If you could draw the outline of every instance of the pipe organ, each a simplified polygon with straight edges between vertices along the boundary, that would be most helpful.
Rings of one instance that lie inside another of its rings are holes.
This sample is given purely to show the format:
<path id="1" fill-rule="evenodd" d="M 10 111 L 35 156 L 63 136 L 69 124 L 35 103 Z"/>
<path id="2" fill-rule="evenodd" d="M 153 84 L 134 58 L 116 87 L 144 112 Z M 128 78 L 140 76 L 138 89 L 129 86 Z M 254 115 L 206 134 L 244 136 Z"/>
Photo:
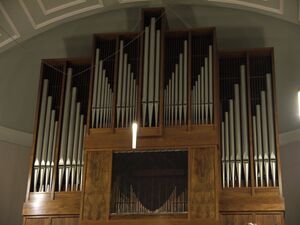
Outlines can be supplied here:
<path id="1" fill-rule="evenodd" d="M 94 35 L 91 59 L 54 59 L 42 60 L 33 145 L 33 150 L 28 181 L 28 189 L 23 209 L 24 225 L 47 224 L 140 224 L 150 224 L 157 223 L 186 225 L 190 224 L 241 225 L 249 224 L 266 225 L 284 225 L 284 202 L 282 191 L 275 90 L 275 75 L 272 48 L 217 51 L 215 28 L 201 28 L 172 31 L 168 29 L 164 8 L 142 9 L 140 32 L 99 34 Z M 137 149 L 131 149 L 132 139 L 131 126 L 134 121 L 138 123 Z"/>

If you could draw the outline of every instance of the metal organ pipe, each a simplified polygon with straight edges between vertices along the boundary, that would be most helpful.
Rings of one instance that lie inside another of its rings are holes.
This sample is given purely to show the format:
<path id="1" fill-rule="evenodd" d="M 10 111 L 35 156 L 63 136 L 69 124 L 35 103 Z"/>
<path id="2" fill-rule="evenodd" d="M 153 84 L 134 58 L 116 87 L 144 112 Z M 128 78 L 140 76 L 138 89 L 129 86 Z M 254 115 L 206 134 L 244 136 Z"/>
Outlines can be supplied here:
<path id="1" fill-rule="evenodd" d="M 50 191 L 49 180 L 50 176 L 51 164 L 52 160 L 51 158 L 53 153 L 55 149 L 54 134 L 55 136 L 55 112 L 56 114 L 55 110 L 52 110 L 51 113 L 50 127 L 49 142 L 47 153 L 46 169 L 45 182 L 45 191 Z"/>
<path id="2" fill-rule="evenodd" d="M 183 110 L 184 124 L 186 124 L 187 120 L 187 77 L 188 71 L 187 67 L 188 51 L 188 44 L 186 39 L 184 42 L 183 65 Z"/>
<path id="3" fill-rule="evenodd" d="M 257 188 L 258 186 L 258 160 L 257 143 L 257 131 L 256 124 L 257 124 L 256 120 L 256 116 L 253 116 L 252 119 L 253 138 L 253 145 L 254 157 L 255 177 L 255 184 Z"/>
<path id="4" fill-rule="evenodd" d="M 235 153 L 234 136 L 234 116 L 233 101 L 231 98 L 229 101 L 229 126 L 230 148 L 230 163 L 231 175 L 232 187 L 235 187 Z"/>
<path id="5" fill-rule="evenodd" d="M 142 105 L 142 111 L 143 123 L 143 127 L 145 127 L 146 123 L 146 114 L 148 98 L 147 92 L 148 94 L 148 62 L 149 52 L 148 54 L 149 48 L 149 27 L 145 27 L 144 38 L 144 55 L 143 74 L 143 86 Z"/>
<path id="6" fill-rule="evenodd" d="M 121 39 L 120 43 L 119 60 L 118 80 L 118 84 L 117 101 L 117 105 L 116 103 L 117 109 L 117 127 L 119 127 L 121 108 L 121 101 L 122 91 L 122 87 L 123 79 L 122 81 L 123 71 L 123 53 L 124 43 Z"/>
<path id="7" fill-rule="evenodd" d="M 183 78 L 182 80 L 183 76 L 183 56 L 180 52 L 179 57 L 179 68 L 178 66 L 179 70 L 178 77 L 179 93 L 178 102 L 179 118 L 179 125 L 181 125 L 182 121 L 182 117 L 183 101 Z"/>
<path id="8" fill-rule="evenodd" d="M 226 181 L 225 176 L 226 178 L 225 171 L 225 167 L 226 169 L 225 163 L 226 165 L 225 160 L 225 123 L 223 122 L 221 122 L 221 136 L 222 152 L 222 187 L 224 188 L 226 184 L 225 185 Z"/>
<path id="9" fill-rule="evenodd" d="M 160 87 L 159 83 L 160 65 L 160 30 L 157 30 L 156 33 L 156 45 L 155 70 L 155 94 L 154 98 L 155 116 L 155 125 L 157 128 L 158 124 L 158 120 L 159 116 L 158 117 L 159 111 L 159 91 Z"/>
<path id="10" fill-rule="evenodd" d="M 99 114 L 100 114 L 99 117 L 99 125 L 98 127 L 102 128 L 103 126 L 104 107 L 104 101 L 106 93 L 107 85 L 106 81 L 107 83 L 106 71 L 107 70 L 103 69 L 102 74 L 102 80 L 101 95 L 101 99 L 99 107 L 100 107 Z"/>
<path id="11" fill-rule="evenodd" d="M 34 166 L 34 192 L 38 191 L 37 190 L 37 182 L 39 174 L 40 168 L 40 161 L 42 148 L 44 132 L 45 120 L 45 116 L 47 100 L 48 86 L 48 79 L 44 79 L 43 82 L 43 87 L 41 103 L 39 118 L 38 134 L 37 139 L 36 148 L 36 152 Z"/>
<path id="12" fill-rule="evenodd" d="M 98 80 L 99 60 L 99 52 L 100 52 L 99 48 L 96 49 L 95 64 L 94 80 L 93 87 L 93 92 L 92 109 L 92 127 L 94 127 L 95 119 L 95 114 L 96 108 L 95 110 L 97 98 L 97 88 Z"/>
<path id="13" fill-rule="evenodd" d="M 74 189 L 75 180 L 76 170 L 76 160 L 79 144 L 79 138 L 80 120 L 80 112 L 81 104 L 78 102 L 76 105 L 76 109 L 75 126 L 74 141 L 72 154 L 71 171 L 71 191 L 75 190 Z"/>
<path id="14" fill-rule="evenodd" d="M 204 62 L 204 73 L 205 79 L 204 77 L 205 82 L 204 86 L 205 92 L 204 97 L 205 95 L 204 99 L 205 103 L 205 122 L 207 125 L 208 121 L 208 111 L 209 103 L 208 105 L 209 97 L 209 82 L 208 77 L 209 79 L 208 74 L 208 59 L 209 58 L 205 57 Z"/>
<path id="15" fill-rule="evenodd" d="M 225 112 L 225 153 L 226 171 L 226 186 L 229 187 L 230 185 L 230 162 L 229 158 L 230 152 L 229 154 L 230 149 L 230 145 L 229 136 L 230 135 L 229 130 L 229 119 L 228 112 Z"/>
<path id="16" fill-rule="evenodd" d="M 266 182 L 266 185 L 268 188 L 269 184 L 269 153 L 268 136 L 267 117 L 266 104 L 265 91 L 261 91 L 261 105 L 262 125 L 262 129 L 263 145 L 263 149 L 264 155 L 263 153 L 264 165 Z"/>
<path id="17" fill-rule="evenodd" d="M 241 150 L 241 135 L 240 116 L 240 93 L 239 86 L 240 85 L 236 84 L 234 86 L 234 93 L 235 99 L 234 97 L 234 102 L 235 126 L 235 139 L 236 157 L 237 176 L 238 178 L 238 186 L 241 187 L 242 163 Z"/>
<path id="18" fill-rule="evenodd" d="M 126 87 L 128 76 L 127 72 L 128 62 L 127 64 L 128 58 L 128 56 L 125 52 L 124 56 L 123 73 L 122 90 L 121 107 L 121 127 L 125 127 L 125 116 L 126 98 Z"/>
<path id="19" fill-rule="evenodd" d="M 52 98 L 51 96 L 48 96 L 47 102 L 47 106 L 45 124 L 43 142 L 41 160 L 40 179 L 40 187 L 39 192 L 44 191 L 44 182 L 46 166 L 46 160 L 48 147 L 49 141 L 50 124 L 51 116 Z"/>
<path id="20" fill-rule="evenodd" d="M 262 148 L 263 150 L 262 143 L 262 133 L 261 126 L 262 128 L 261 117 L 261 109 L 260 105 L 256 105 L 256 117 L 257 127 L 256 125 L 257 131 L 257 143 L 258 161 L 259 170 L 260 180 L 261 186 L 263 186 L 263 163 Z"/>
<path id="21" fill-rule="evenodd" d="M 63 118 L 62 132 L 61 141 L 60 151 L 59 166 L 59 180 L 58 191 L 61 191 L 63 174 L 64 173 L 64 169 L 66 153 L 68 138 L 69 121 L 70 107 L 70 100 L 71 102 L 70 95 L 71 83 L 72 73 L 72 69 L 70 68 L 69 67 L 67 75 L 67 79 L 65 95 L 64 107 Z"/>
<path id="22" fill-rule="evenodd" d="M 246 93 L 247 87 L 246 89 L 245 70 L 245 65 L 241 65 L 240 68 L 241 91 L 241 109 L 242 135 L 242 140 L 243 160 L 243 166 L 245 178 L 246 187 L 248 187 L 249 179 L 249 155 L 248 136 L 248 129 L 247 120 L 248 116 L 247 111 L 247 104 Z"/>
<path id="23" fill-rule="evenodd" d="M 209 50 L 208 58 L 208 62 L 209 80 L 209 122 L 212 123 L 213 121 L 213 68 L 212 64 L 213 66 L 212 47 L 210 44 L 208 48 Z"/>
<path id="24" fill-rule="evenodd" d="M 67 153 L 66 162 L 65 181 L 65 191 L 68 191 L 68 187 L 71 169 L 71 160 L 73 147 L 74 141 L 74 135 L 75 121 L 76 105 L 77 89 L 78 88 L 74 87 L 72 89 L 71 105 L 70 116 L 69 121 L 70 119 L 68 133 Z"/>
<path id="25" fill-rule="evenodd" d="M 150 31 L 150 43 L 149 62 L 149 74 L 148 93 L 148 119 L 150 128 L 152 126 L 153 110 L 154 102 L 153 104 L 154 98 L 154 78 L 155 56 L 155 39 L 156 29 L 155 18 L 153 17 L 151 18 Z"/>
<path id="26" fill-rule="evenodd" d="M 103 90 L 104 77 L 103 74 L 103 62 L 104 61 L 100 60 L 99 65 L 99 75 L 97 89 L 97 93 L 96 110 L 96 123 L 95 128 L 98 128 L 99 126 L 100 106 L 101 98 L 102 94 L 101 96 L 101 90 Z"/>
<path id="27" fill-rule="evenodd" d="M 273 106 L 272 93 L 271 74 L 267 72 L 266 76 L 267 96 L 267 105 L 268 125 L 268 136 L 270 152 L 270 160 L 271 172 L 272 176 L 273 186 L 276 186 L 276 160 L 275 145 L 275 141 L 274 139 L 275 135 L 274 127 Z"/>

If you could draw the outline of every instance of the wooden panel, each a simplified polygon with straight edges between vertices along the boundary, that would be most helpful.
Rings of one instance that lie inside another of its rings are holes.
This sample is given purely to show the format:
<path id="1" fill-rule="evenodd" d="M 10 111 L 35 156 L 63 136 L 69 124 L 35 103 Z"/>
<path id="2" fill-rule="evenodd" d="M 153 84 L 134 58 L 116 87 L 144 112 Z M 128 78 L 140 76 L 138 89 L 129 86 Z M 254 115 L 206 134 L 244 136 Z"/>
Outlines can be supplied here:
<path id="1" fill-rule="evenodd" d="M 221 225 L 246 225 L 253 222 L 253 215 L 251 214 L 240 214 L 242 215 L 234 214 L 225 214 L 220 216 Z"/>
<path id="2" fill-rule="evenodd" d="M 55 200 L 53 200 L 49 199 L 48 195 L 44 195 L 43 193 L 30 193 L 30 200 L 25 202 L 23 206 L 23 215 L 33 216 L 34 215 L 64 215 L 62 214 L 71 215 L 75 215 L 80 213 L 80 207 L 81 193 L 79 192 L 58 192 L 60 193 L 55 193 Z"/>
<path id="3" fill-rule="evenodd" d="M 25 221 L 25 225 L 50 225 L 50 218 L 26 218 Z"/>
<path id="4" fill-rule="evenodd" d="M 83 220 L 104 220 L 108 218 L 109 208 L 110 183 L 111 177 L 111 169 L 112 153 L 107 151 L 100 152 L 88 152 L 86 160 L 86 177 L 84 189 L 83 206 Z"/>
<path id="5" fill-rule="evenodd" d="M 256 215 L 256 224 L 259 225 L 282 225 L 284 224 L 283 219 L 283 215 L 279 213 L 277 214 L 272 214 L 260 215 Z"/>
<path id="6" fill-rule="evenodd" d="M 77 217 L 66 217 L 62 218 L 52 218 L 51 223 L 51 225 L 78 225 L 79 223 L 79 218 Z"/>
<path id="7" fill-rule="evenodd" d="M 215 180 L 216 176 L 215 171 L 215 148 L 203 148 L 201 149 L 192 149 L 190 156 L 190 174 L 191 178 L 190 183 L 190 217 L 193 219 L 216 219 L 217 215 L 216 210 L 216 199 Z"/>

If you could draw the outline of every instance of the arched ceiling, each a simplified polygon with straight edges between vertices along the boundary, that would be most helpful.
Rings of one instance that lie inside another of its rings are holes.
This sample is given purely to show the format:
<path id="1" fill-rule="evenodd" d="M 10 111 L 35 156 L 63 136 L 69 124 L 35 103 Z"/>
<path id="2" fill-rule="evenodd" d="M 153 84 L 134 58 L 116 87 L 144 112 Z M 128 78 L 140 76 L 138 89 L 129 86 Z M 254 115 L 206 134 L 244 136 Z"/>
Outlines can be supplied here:
<path id="1" fill-rule="evenodd" d="M 101 13 L 124 7 L 133 7 L 142 5 L 146 7 L 156 5 L 166 6 L 176 4 L 211 5 L 215 6 L 237 8 L 243 10 L 248 10 L 275 17 L 294 23 L 299 24 L 300 20 L 299 14 L 299 6 L 297 0 L 158 0 L 154 1 L 146 0 L 0 0 L 0 52 L 4 51 L 18 43 L 23 41 L 62 23 L 88 16 L 92 14 Z"/>

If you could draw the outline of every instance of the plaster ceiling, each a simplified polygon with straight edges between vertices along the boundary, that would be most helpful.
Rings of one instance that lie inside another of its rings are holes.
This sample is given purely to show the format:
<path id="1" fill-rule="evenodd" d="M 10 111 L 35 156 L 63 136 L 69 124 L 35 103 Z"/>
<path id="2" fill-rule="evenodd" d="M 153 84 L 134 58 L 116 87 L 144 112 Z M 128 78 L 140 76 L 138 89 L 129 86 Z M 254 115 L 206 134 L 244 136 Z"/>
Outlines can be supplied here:
<path id="1" fill-rule="evenodd" d="M 92 14 L 104 12 L 124 7 L 132 7 L 143 4 L 146 6 L 153 4 L 187 4 L 214 5 L 222 7 L 230 7 L 245 10 L 253 11 L 282 19 L 294 23 L 299 24 L 299 6 L 297 0 L 210 0 L 158 0 L 154 1 L 146 0 L 0 0 L 0 52 L 2 52 L 18 43 L 65 22 L 78 19 Z"/>

